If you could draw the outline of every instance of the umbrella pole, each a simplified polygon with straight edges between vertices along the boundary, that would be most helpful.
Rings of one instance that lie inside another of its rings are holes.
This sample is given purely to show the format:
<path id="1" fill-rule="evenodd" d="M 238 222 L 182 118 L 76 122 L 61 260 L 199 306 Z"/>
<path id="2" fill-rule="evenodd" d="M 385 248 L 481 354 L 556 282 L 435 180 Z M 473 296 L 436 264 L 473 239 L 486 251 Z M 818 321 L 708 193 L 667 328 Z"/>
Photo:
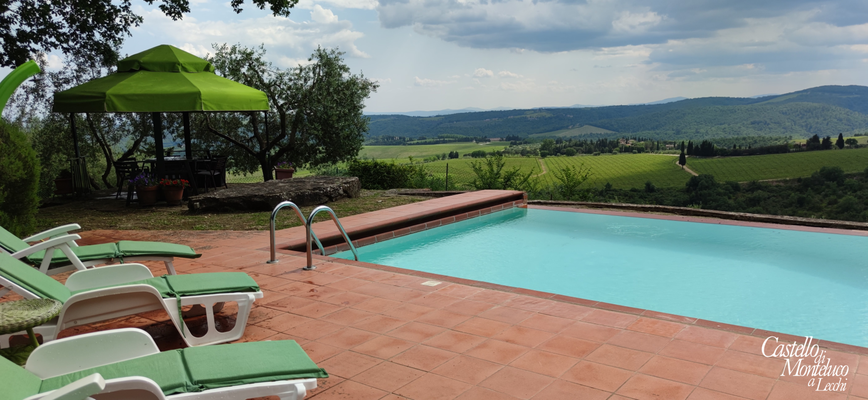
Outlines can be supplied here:
<path id="1" fill-rule="evenodd" d="M 153 112 L 152 117 L 154 128 L 154 134 L 156 158 L 155 171 L 155 178 L 163 178 L 164 162 L 163 134 L 161 113 L 157 112 Z"/>
<path id="2" fill-rule="evenodd" d="M 193 161 L 193 154 L 192 147 L 191 138 L 190 117 L 189 112 L 184 112 L 183 115 L 184 139 L 186 159 L 189 161 Z"/>

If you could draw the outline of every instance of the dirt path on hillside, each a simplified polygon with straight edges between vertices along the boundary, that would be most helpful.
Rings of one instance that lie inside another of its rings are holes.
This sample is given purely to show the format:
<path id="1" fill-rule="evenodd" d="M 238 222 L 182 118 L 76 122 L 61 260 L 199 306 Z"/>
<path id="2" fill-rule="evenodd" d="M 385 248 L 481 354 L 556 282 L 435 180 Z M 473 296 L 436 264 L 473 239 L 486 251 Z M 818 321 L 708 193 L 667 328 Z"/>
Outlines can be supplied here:
<path id="1" fill-rule="evenodd" d="M 694 176 L 698 176 L 698 174 L 685 165 L 686 166 L 682 166 L 682 169 Z M 679 166 L 681 166 L 678 162 L 677 160 L 675 163 L 675 164 Z"/>
<path id="2" fill-rule="evenodd" d="M 534 177 L 538 177 L 543 175 L 547 173 L 548 171 L 545 164 L 543 159 L 541 158 L 539 158 L 537 159 L 540 165 L 541 169 L 542 172 L 538 174 L 533 176 Z"/>

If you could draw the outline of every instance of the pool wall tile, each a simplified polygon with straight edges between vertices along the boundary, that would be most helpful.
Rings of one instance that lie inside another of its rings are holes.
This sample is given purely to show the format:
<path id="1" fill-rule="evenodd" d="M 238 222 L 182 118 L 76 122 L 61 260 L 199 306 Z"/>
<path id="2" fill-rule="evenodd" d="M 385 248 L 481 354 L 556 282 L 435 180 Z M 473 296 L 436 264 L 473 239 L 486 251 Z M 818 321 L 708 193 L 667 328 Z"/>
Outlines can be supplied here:
<path id="1" fill-rule="evenodd" d="M 744 334 L 752 334 L 756 329 L 742 326 L 723 323 L 701 319 L 697 319 L 694 324 L 700 326 L 709 327 L 717 329 L 722 330 Z"/>
<path id="2" fill-rule="evenodd" d="M 641 315 L 650 317 L 660 319 L 689 324 L 695 323 L 698 320 L 695 318 L 660 312 L 648 310 L 644 310 Z"/>

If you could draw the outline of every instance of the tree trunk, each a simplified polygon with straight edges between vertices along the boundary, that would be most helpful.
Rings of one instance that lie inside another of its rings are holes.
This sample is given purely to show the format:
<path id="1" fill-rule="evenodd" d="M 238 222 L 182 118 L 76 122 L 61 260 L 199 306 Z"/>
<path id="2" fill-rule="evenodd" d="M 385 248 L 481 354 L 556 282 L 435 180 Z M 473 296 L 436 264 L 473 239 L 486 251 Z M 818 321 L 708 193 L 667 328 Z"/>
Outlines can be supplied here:
<path id="1" fill-rule="evenodd" d="M 103 182 L 107 188 L 114 188 L 115 186 L 108 181 L 108 177 L 111 173 L 114 161 L 110 147 L 106 142 L 102 136 L 97 130 L 89 113 L 86 113 L 86 120 L 93 135 L 96 139 L 106 161 L 106 166 L 101 177 Z"/>

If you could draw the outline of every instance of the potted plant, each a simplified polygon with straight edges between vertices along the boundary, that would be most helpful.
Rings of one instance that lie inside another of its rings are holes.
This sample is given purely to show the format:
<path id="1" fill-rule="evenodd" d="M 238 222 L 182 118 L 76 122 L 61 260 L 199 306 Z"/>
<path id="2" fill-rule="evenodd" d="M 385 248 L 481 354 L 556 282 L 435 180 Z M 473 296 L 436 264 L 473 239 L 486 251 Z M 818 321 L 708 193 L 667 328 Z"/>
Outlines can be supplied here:
<path id="1" fill-rule="evenodd" d="M 281 161 L 275 165 L 275 178 L 279 180 L 282 179 L 291 179 L 295 170 L 292 166 L 292 162 Z"/>
<path id="2" fill-rule="evenodd" d="M 189 181 L 184 179 L 161 179 L 159 184 L 162 189 L 162 191 L 168 205 L 173 206 L 179 205 L 183 197 L 184 188 L 190 186 Z"/>
<path id="3" fill-rule="evenodd" d="M 153 177 L 146 173 L 143 172 L 128 181 L 136 188 L 136 194 L 140 205 L 149 206 L 156 203 L 158 192 L 158 186 L 156 181 Z"/>

